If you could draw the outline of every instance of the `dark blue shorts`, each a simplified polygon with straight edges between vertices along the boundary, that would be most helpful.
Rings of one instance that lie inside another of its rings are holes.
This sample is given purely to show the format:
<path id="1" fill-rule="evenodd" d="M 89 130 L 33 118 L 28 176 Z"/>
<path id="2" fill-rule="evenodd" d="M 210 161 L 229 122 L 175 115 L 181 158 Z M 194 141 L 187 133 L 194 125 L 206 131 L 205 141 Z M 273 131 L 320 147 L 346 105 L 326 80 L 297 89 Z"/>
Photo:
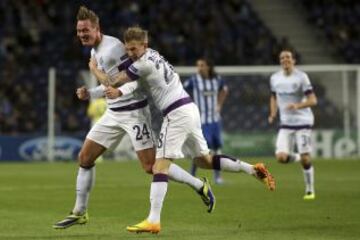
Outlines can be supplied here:
<path id="1" fill-rule="evenodd" d="M 208 145 L 209 149 L 213 150 L 217 150 L 221 148 L 223 144 L 223 142 L 221 134 L 222 127 L 220 122 L 214 122 L 216 123 L 202 124 L 202 129 L 203 133 Z"/>

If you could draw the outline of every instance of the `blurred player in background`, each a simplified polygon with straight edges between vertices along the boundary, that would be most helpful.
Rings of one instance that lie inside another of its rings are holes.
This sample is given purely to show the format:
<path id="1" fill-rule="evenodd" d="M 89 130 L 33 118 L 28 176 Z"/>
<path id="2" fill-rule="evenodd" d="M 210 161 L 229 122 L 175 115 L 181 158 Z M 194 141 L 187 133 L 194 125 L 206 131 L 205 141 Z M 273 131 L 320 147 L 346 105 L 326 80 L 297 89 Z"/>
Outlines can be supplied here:
<path id="1" fill-rule="evenodd" d="M 314 168 L 312 165 L 310 155 L 312 149 L 311 142 L 311 132 L 314 122 L 314 117 L 311 108 L 317 104 L 317 99 L 307 74 L 299 70 L 295 66 L 295 60 L 293 51 L 287 49 L 281 51 L 279 56 L 282 69 L 271 76 L 270 83 L 271 90 L 270 105 L 270 114 L 268 118 L 269 124 L 273 123 L 279 109 L 280 119 L 280 129 L 278 133 L 276 144 L 276 158 L 281 163 L 289 163 L 299 161 L 302 163 L 305 185 L 305 193 L 304 200 L 310 200 L 315 199 L 314 182 Z M 295 143 L 297 148 L 298 153 L 293 152 Z"/>
<path id="2" fill-rule="evenodd" d="M 97 98 L 99 99 L 95 99 L 91 100 L 88 106 L 87 110 L 87 114 L 88 116 L 91 120 L 91 126 L 94 126 L 96 122 L 100 119 L 103 114 L 105 113 L 107 106 L 106 100 L 103 98 Z M 97 164 L 98 163 L 103 161 L 103 157 L 101 154 L 96 160 Z"/>
<path id="3" fill-rule="evenodd" d="M 221 133 L 221 118 L 220 113 L 225 100 L 228 94 L 228 88 L 223 79 L 215 73 L 214 67 L 211 61 L 205 58 L 201 58 L 196 61 L 197 74 L 186 80 L 183 84 L 185 90 L 191 95 L 194 102 L 199 108 L 203 133 L 209 148 L 211 149 L 213 153 L 217 155 L 221 154 L 221 148 L 223 144 Z M 214 182 L 218 184 L 224 183 L 219 170 L 214 170 Z M 196 163 L 192 163 L 191 174 L 195 176 L 197 168 Z"/>
<path id="4" fill-rule="evenodd" d="M 150 118 L 150 112 L 146 96 L 142 92 L 137 82 L 125 84 L 118 88 L 110 87 L 108 83 L 103 81 L 108 75 L 112 76 L 118 73 L 132 64 L 132 60 L 127 57 L 123 43 L 119 40 L 111 36 L 104 35 L 100 32 L 99 17 L 92 11 L 81 5 L 77 15 L 77 35 L 81 41 L 82 45 L 92 47 L 89 65 L 90 70 L 102 84 L 94 88 L 88 89 L 82 87 L 77 89 L 77 95 L 80 100 L 86 100 L 96 98 L 106 97 L 107 104 L 108 108 L 102 117 L 96 122 L 87 135 L 79 154 L 79 168 L 76 185 L 76 200 L 75 205 L 70 215 L 63 220 L 54 224 L 52 228 L 59 229 L 64 229 L 76 224 L 84 224 L 88 222 L 88 216 L 87 209 L 90 192 L 95 182 L 95 160 L 104 153 L 106 149 L 111 148 L 119 143 L 124 135 L 128 134 L 143 168 L 147 173 L 151 174 L 153 165 L 155 161 L 155 150 L 152 136 L 152 132 Z M 171 164 L 169 171 L 169 176 L 175 181 L 188 184 L 200 195 L 207 206 L 207 195 L 210 190 L 210 186 L 208 182 L 194 177 L 186 171 L 175 164 Z"/>
<path id="5" fill-rule="evenodd" d="M 223 155 L 211 155 L 202 132 L 199 110 L 182 86 L 179 75 L 174 71 L 173 66 L 166 61 L 158 52 L 152 49 L 148 48 L 148 39 L 147 32 L 139 27 L 132 27 L 127 29 L 124 35 L 125 45 L 128 56 L 134 61 L 126 70 L 121 72 L 113 77 L 109 77 L 108 81 L 115 87 L 128 82 L 137 80 L 147 86 L 147 90 L 153 99 L 156 106 L 163 114 L 163 121 L 158 141 L 158 147 L 156 153 L 156 161 L 153 168 L 153 180 L 150 191 L 150 202 L 151 206 L 149 215 L 145 220 L 138 224 L 126 228 L 131 232 L 145 232 L 158 233 L 160 230 L 160 215 L 168 186 L 169 168 L 173 159 L 184 158 L 182 147 L 186 144 L 191 150 L 191 154 L 198 166 L 207 169 L 213 169 L 234 172 L 245 172 L 255 177 L 267 185 L 270 190 L 275 190 L 275 181 L 264 165 L 260 163 L 253 165 L 229 156 Z M 215 199 L 211 192 L 208 192 L 208 212 L 212 212 L 215 207 Z"/>
<path id="6" fill-rule="evenodd" d="M 88 116 L 91 120 L 91 125 L 94 126 L 96 122 L 100 119 L 105 112 L 107 107 L 106 100 L 103 98 L 99 98 L 91 101 L 90 102 L 87 109 L 87 114 Z"/>

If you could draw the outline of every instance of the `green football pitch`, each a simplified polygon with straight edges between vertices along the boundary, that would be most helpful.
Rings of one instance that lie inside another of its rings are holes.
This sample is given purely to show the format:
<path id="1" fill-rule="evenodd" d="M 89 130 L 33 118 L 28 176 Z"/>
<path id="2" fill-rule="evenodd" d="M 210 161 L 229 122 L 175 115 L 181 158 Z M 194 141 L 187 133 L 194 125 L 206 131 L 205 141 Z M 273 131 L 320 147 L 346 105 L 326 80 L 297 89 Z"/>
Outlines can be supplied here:
<path id="1" fill-rule="evenodd" d="M 205 239 L 240 239 L 249 240 L 254 239 L 297 240 L 312 239 L 316 240 L 347 239 L 360 239 L 360 160 L 338 161 L 314 160 L 316 183 L 316 201 L 306 201 L 302 199 L 304 189 L 302 172 L 299 164 L 281 165 L 273 161 L 265 161 L 277 180 L 277 188 L 275 192 L 269 192 L 260 182 L 245 174 L 224 173 L 225 184 L 220 186 L 212 185 L 217 199 L 217 207 L 211 215 L 207 213 L 205 207 L 197 194 L 187 186 L 170 182 L 162 216 L 162 230 L 159 235 L 145 234 L 135 234 L 126 232 L 125 227 L 143 220 L 148 214 L 151 176 L 144 174 L 137 161 L 122 162 L 106 162 L 97 165 L 96 184 L 91 194 L 89 208 L 90 222 L 82 226 L 74 226 L 65 230 L 54 230 L 51 225 L 66 216 L 72 209 L 74 203 L 77 168 L 76 163 L 0 163 L 0 239 L 194 239 L 198 240 Z M 199 175 L 212 176 L 211 171 L 199 171 Z M 188 169 L 189 162 L 179 160 L 179 164 Z"/>

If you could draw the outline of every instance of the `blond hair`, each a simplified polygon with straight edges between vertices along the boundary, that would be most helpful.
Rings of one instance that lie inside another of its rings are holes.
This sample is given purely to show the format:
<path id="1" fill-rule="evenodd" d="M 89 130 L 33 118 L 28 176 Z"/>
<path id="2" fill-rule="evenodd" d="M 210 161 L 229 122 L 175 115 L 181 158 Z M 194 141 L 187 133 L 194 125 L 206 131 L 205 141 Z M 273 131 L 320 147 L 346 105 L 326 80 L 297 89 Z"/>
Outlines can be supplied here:
<path id="1" fill-rule="evenodd" d="M 124 36 L 124 41 L 127 42 L 134 40 L 136 41 L 145 42 L 147 43 L 148 41 L 148 32 L 140 27 L 138 26 L 134 26 L 136 27 L 130 27 L 125 31 Z"/>
<path id="2" fill-rule="evenodd" d="M 80 7 L 77 14 L 77 19 L 78 21 L 85 20 L 90 20 L 90 22 L 94 25 L 99 26 L 99 17 L 93 11 L 89 9 L 85 6 L 80 6 Z"/>

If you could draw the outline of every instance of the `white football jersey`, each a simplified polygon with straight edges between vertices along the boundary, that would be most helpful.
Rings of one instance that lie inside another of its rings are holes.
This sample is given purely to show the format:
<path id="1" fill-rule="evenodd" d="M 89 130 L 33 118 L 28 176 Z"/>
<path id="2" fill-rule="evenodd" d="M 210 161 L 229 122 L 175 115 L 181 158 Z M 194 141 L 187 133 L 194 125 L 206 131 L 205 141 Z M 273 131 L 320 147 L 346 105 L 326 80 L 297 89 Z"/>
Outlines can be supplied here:
<path id="1" fill-rule="evenodd" d="M 103 71 L 110 76 L 113 76 L 119 72 L 128 68 L 132 63 L 131 59 L 129 59 L 126 53 L 124 45 L 120 40 L 114 37 L 106 35 L 103 35 L 100 44 L 91 50 L 91 56 L 95 58 L 98 64 L 98 68 Z M 119 107 L 128 105 L 146 99 L 146 95 L 138 88 L 132 93 L 119 97 L 115 99 L 110 99 L 106 98 L 107 103 L 109 108 Z M 101 85 L 101 89 L 105 89 L 105 86 Z"/>
<path id="2" fill-rule="evenodd" d="M 310 107 L 296 110 L 289 110 L 285 108 L 291 103 L 298 103 L 304 101 L 307 94 L 313 93 L 313 88 L 308 77 L 306 73 L 295 68 L 292 73 L 288 76 L 281 70 L 273 74 L 270 79 L 271 92 L 276 95 L 278 108 L 280 115 L 280 122 L 281 126 L 301 126 L 308 125 L 312 126 L 314 123 L 314 117 Z"/>
<path id="3" fill-rule="evenodd" d="M 144 86 L 144 87 L 148 89 L 154 101 L 154 103 L 162 112 L 170 105 L 176 101 L 182 98 L 189 97 L 189 96 L 183 87 L 178 74 L 174 71 L 173 66 L 166 61 L 163 56 L 162 56 L 155 50 L 148 48 L 143 56 L 130 65 L 126 72 L 129 77 L 133 80 L 140 79 Z"/>

